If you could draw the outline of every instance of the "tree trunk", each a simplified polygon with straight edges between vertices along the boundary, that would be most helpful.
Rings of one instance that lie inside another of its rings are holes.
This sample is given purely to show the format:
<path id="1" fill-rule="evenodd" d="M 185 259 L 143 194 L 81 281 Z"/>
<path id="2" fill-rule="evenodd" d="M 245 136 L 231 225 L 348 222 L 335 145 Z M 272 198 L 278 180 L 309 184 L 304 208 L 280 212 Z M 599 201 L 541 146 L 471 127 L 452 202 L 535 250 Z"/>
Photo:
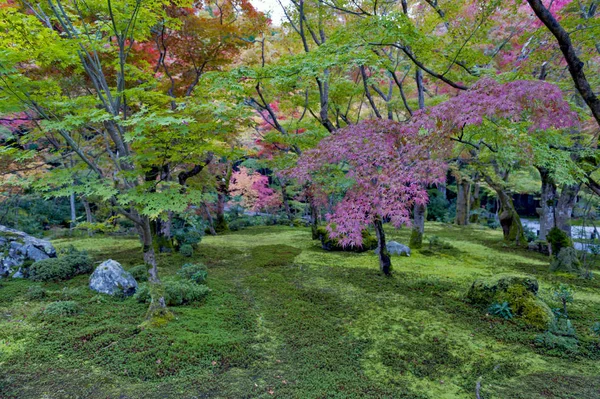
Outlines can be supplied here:
<path id="1" fill-rule="evenodd" d="M 486 183 L 495 190 L 500 203 L 499 218 L 503 231 L 504 239 L 509 242 L 513 242 L 518 246 L 525 245 L 527 242 L 524 235 L 524 230 L 519 216 L 516 211 L 511 197 L 502 187 L 487 176 L 485 176 Z"/>
<path id="2" fill-rule="evenodd" d="M 383 226 L 381 219 L 377 218 L 374 223 L 374 225 L 378 242 L 378 253 L 380 269 L 381 272 L 388 276 L 391 275 L 392 266 L 391 263 L 391 259 L 386 247 L 386 243 L 385 234 Z"/>
<path id="3" fill-rule="evenodd" d="M 470 202 L 470 208 L 469 206 L 470 211 L 475 210 L 479 210 L 481 206 L 480 191 L 480 185 L 477 180 L 473 185 L 473 191 Z M 477 223 L 479 219 L 479 213 L 474 211 L 469 217 L 469 223 Z"/>
<path id="4" fill-rule="evenodd" d="M 215 230 L 218 234 L 229 230 L 227 222 L 225 218 L 225 212 L 226 194 L 219 192 L 218 194 L 216 212 L 216 219 Z"/>
<path id="5" fill-rule="evenodd" d="M 556 226 L 570 237 L 572 236 L 571 229 L 571 219 L 572 213 L 581 185 L 577 184 L 578 185 L 563 185 L 560 195 L 556 204 L 554 215 Z"/>
<path id="6" fill-rule="evenodd" d="M 312 240 L 316 240 L 320 239 L 318 232 L 319 218 L 318 208 L 313 204 L 309 201 L 311 228 Z"/>
<path id="7" fill-rule="evenodd" d="M 293 222 L 294 217 L 293 216 L 290 205 L 285 182 L 281 178 L 280 180 L 281 189 L 282 195 L 282 200 L 286 214 L 290 222 Z"/>
<path id="8" fill-rule="evenodd" d="M 457 189 L 456 212 L 456 224 L 463 226 L 469 224 L 470 202 L 470 182 L 464 178 L 457 182 L 458 191 Z"/>
<path id="9" fill-rule="evenodd" d="M 553 228 L 555 223 L 554 216 L 554 207 L 557 195 L 556 184 L 550 175 L 550 171 L 547 169 L 542 167 L 538 167 L 542 183 L 541 188 L 540 208 L 537 210 L 540 218 L 540 225 L 539 240 L 546 240 L 547 235 L 551 228 Z"/>
<path id="10" fill-rule="evenodd" d="M 409 244 L 410 248 L 414 249 L 418 249 L 422 247 L 425 220 L 426 218 L 426 205 L 415 204 L 413 210 L 413 223 L 411 235 Z"/>
<path id="11" fill-rule="evenodd" d="M 214 227 L 214 221 L 207 204 L 205 202 L 201 202 L 207 218 L 209 231 L 212 236 L 216 236 L 217 234 Z"/>
<path id="12" fill-rule="evenodd" d="M 158 274 L 156 255 L 154 248 L 154 242 L 151 223 L 150 219 L 146 217 L 142 217 L 142 226 L 141 226 L 143 249 L 143 258 L 145 263 L 149 266 L 149 281 L 151 288 L 151 302 L 147 314 L 147 319 L 151 319 L 157 317 L 164 317 L 170 314 L 167 309 L 165 300 Z"/>
<path id="13" fill-rule="evenodd" d="M 82 196 L 81 201 L 84 207 L 86 216 L 86 222 L 89 224 L 93 223 L 93 216 L 92 214 L 90 205 L 86 197 Z M 88 236 L 91 237 L 93 236 L 93 232 L 91 228 L 88 227 L 87 232 Z"/>
<path id="14" fill-rule="evenodd" d="M 69 197 L 70 205 L 70 226 L 71 234 L 75 227 L 76 221 L 76 217 L 75 198 L 75 194 L 71 193 Z"/>

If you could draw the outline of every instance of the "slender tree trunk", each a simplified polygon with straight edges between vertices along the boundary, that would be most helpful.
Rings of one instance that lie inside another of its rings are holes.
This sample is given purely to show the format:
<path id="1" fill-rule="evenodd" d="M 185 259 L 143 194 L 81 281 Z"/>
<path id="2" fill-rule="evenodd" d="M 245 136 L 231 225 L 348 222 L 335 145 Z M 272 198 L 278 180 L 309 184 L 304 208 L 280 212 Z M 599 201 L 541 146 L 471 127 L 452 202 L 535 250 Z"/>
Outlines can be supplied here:
<path id="1" fill-rule="evenodd" d="M 149 278 L 148 280 L 151 286 L 151 302 L 147 314 L 148 319 L 159 316 L 164 316 L 169 313 L 166 308 L 166 304 L 160 281 L 158 274 L 156 255 L 154 248 L 154 242 L 151 223 L 150 219 L 146 217 L 142 217 L 142 226 L 141 226 L 143 249 L 143 258 L 145 263 L 149 266 Z"/>
<path id="2" fill-rule="evenodd" d="M 546 240 L 547 235 L 551 228 L 553 228 L 555 223 L 554 216 L 554 207 L 557 195 L 556 184 L 550 175 L 550 171 L 547 169 L 542 167 L 538 167 L 542 183 L 541 188 L 540 208 L 537 210 L 540 218 L 540 225 L 539 240 Z"/>
<path id="3" fill-rule="evenodd" d="M 93 223 L 93 216 L 92 214 L 90 205 L 86 197 L 82 196 L 81 201 L 84 207 L 86 216 L 86 222 L 89 224 Z M 91 228 L 88 228 L 87 231 L 88 236 L 91 237 L 93 236 L 93 232 Z"/>
<path id="4" fill-rule="evenodd" d="M 378 243 L 378 253 L 380 269 L 381 272 L 388 276 L 391 275 L 392 266 L 391 263 L 391 259 L 386 247 L 386 241 L 385 234 L 383 226 L 381 219 L 377 218 L 374 223 L 375 230 Z"/>
<path id="5" fill-rule="evenodd" d="M 555 219 L 556 227 L 565 232 L 570 237 L 572 236 L 571 229 L 571 221 L 572 213 L 581 185 L 577 184 L 578 185 L 563 185 L 562 189 L 555 208 Z"/>
<path id="6" fill-rule="evenodd" d="M 229 230 L 227 222 L 225 218 L 225 211 L 226 195 L 222 193 L 218 193 L 216 212 L 216 221 L 215 230 L 218 234 Z"/>
<path id="7" fill-rule="evenodd" d="M 76 216 L 75 199 L 75 195 L 76 194 L 72 193 L 69 197 L 70 205 L 70 229 L 72 234 L 74 227 L 75 229 L 76 221 Z"/>
<path id="8" fill-rule="evenodd" d="M 286 214 L 290 222 L 293 222 L 293 216 L 289 202 L 289 200 L 285 182 L 281 179 L 280 180 L 281 189 L 282 195 L 282 200 Z"/>
<path id="9" fill-rule="evenodd" d="M 424 227 L 426 216 L 426 205 L 415 204 L 413 210 L 413 223 L 409 245 L 412 249 L 418 249 L 422 247 L 423 238 L 424 232 Z"/>
<path id="10" fill-rule="evenodd" d="M 217 234 L 214 227 L 214 220 L 210 211 L 206 203 L 202 201 L 202 205 L 205 212 L 207 218 L 209 231 L 211 235 L 216 236 Z"/>
<path id="11" fill-rule="evenodd" d="M 457 191 L 456 214 L 456 225 L 467 225 L 469 221 L 470 205 L 470 182 L 466 179 L 462 178 L 461 180 L 457 182 L 458 189 Z"/>
<path id="12" fill-rule="evenodd" d="M 438 187 L 438 191 L 439 191 L 442 198 L 447 199 L 447 187 L 445 183 L 444 184 L 440 184 Z"/>
<path id="13" fill-rule="evenodd" d="M 318 208 L 313 203 L 309 202 L 310 213 L 311 229 L 312 239 L 315 240 L 320 239 L 318 232 L 319 220 L 319 215 Z"/>
<path id="14" fill-rule="evenodd" d="M 479 210 L 481 206 L 480 191 L 480 186 L 479 181 L 475 181 L 473 185 L 473 190 L 471 198 L 469 210 Z M 479 213 L 474 211 L 469 217 L 469 223 L 477 223 L 479 219 Z"/>

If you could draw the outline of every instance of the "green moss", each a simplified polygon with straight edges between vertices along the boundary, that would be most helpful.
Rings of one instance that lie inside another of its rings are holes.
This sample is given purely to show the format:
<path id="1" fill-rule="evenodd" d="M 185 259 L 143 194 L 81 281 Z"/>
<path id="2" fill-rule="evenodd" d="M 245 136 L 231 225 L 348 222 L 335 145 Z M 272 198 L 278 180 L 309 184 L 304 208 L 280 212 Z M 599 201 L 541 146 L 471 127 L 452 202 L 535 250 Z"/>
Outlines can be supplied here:
<path id="1" fill-rule="evenodd" d="M 412 249 L 418 249 L 422 248 L 423 242 L 423 234 L 419 229 L 415 228 L 413 228 L 411 232 L 410 240 L 409 243 L 409 247 Z"/>
<path id="2" fill-rule="evenodd" d="M 252 248 L 250 255 L 250 264 L 255 267 L 277 267 L 286 266 L 292 263 L 295 257 L 301 253 L 301 249 L 287 245 L 262 245 Z"/>
<path id="3" fill-rule="evenodd" d="M 572 242 L 569 236 L 563 231 L 557 227 L 553 227 L 548 233 L 546 238 L 551 247 L 552 252 L 555 256 L 560 253 L 561 249 L 571 247 L 573 246 Z"/>
<path id="4" fill-rule="evenodd" d="M 28 273 L 31 280 L 36 281 L 58 281 L 70 279 L 80 274 L 90 273 L 93 269 L 91 260 L 86 253 L 76 253 L 75 254 L 65 255 L 59 258 L 50 258 L 41 260 L 34 263 L 29 267 Z"/>

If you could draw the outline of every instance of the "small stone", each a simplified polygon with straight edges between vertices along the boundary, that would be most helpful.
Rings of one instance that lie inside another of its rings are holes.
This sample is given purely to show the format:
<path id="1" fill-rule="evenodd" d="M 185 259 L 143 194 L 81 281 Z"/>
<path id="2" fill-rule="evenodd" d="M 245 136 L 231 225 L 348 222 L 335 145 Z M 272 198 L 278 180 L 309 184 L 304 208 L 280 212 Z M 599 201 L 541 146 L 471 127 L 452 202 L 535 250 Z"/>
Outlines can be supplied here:
<path id="1" fill-rule="evenodd" d="M 389 254 L 392 255 L 397 255 L 410 257 L 411 253 L 411 249 L 407 246 L 398 242 L 394 241 L 391 241 L 386 244 L 386 248 Z M 379 249 L 377 248 L 375 251 L 376 254 L 378 254 Z"/>

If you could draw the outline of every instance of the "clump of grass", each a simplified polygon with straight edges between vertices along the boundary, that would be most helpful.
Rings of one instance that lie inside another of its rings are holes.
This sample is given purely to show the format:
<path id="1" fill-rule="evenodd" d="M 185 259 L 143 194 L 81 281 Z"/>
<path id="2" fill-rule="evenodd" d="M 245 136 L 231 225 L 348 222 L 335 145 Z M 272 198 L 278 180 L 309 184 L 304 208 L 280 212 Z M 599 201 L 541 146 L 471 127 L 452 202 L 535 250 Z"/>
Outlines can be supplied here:
<path id="1" fill-rule="evenodd" d="M 74 301 L 59 301 L 51 303 L 45 308 L 43 312 L 44 316 L 55 317 L 67 317 L 76 315 L 82 311 L 78 303 Z"/>

